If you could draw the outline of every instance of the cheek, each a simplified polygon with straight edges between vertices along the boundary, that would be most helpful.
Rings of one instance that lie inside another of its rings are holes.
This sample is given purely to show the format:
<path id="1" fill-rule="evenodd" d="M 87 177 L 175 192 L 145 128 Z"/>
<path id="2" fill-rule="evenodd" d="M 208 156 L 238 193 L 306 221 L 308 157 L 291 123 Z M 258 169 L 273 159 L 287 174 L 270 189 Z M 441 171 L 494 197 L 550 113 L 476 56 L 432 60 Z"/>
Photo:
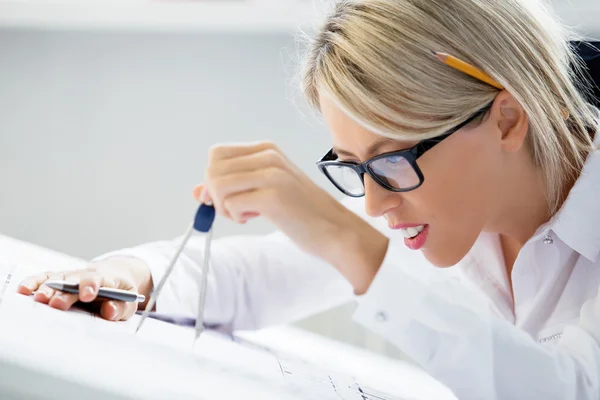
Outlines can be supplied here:
<path id="1" fill-rule="evenodd" d="M 479 205 L 487 203 L 493 184 L 491 177 L 493 175 L 491 166 L 487 159 L 475 152 L 469 154 L 455 153 L 453 157 L 446 157 L 428 161 L 423 166 L 425 181 L 422 187 L 422 193 L 423 201 L 428 204 L 431 214 L 451 220 L 474 214 L 477 209 L 484 208 Z"/>
<path id="2" fill-rule="evenodd" d="M 439 266 L 451 266 L 460 261 L 468 252 L 481 232 L 486 221 L 494 194 L 495 161 L 492 155 L 482 146 L 477 146 L 477 143 L 468 143 L 454 148 L 452 152 L 450 146 L 435 153 L 430 157 L 423 160 L 421 167 L 425 177 L 425 182 L 418 192 L 421 208 L 430 216 L 431 232 L 425 255 L 432 263 Z"/>

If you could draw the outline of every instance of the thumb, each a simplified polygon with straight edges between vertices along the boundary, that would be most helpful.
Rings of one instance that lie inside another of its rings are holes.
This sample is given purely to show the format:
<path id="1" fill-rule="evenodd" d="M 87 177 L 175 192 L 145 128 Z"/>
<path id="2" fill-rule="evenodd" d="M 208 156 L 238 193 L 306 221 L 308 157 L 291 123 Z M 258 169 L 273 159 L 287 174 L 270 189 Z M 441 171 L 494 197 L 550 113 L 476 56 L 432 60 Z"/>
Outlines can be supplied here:
<path id="1" fill-rule="evenodd" d="M 116 301 L 112 301 L 103 302 L 100 309 L 100 314 L 102 318 L 112 321 L 128 320 L 137 310 L 137 303 Z"/>
<path id="2" fill-rule="evenodd" d="M 193 190 L 193 197 L 199 202 L 204 204 L 211 203 L 212 199 L 209 193 L 208 194 L 208 190 L 204 184 L 198 184 Z"/>
<path id="3" fill-rule="evenodd" d="M 201 202 L 200 197 L 202 194 L 204 188 L 204 184 L 200 184 L 196 186 L 195 186 L 192 193 L 193 196 L 196 201 Z"/>

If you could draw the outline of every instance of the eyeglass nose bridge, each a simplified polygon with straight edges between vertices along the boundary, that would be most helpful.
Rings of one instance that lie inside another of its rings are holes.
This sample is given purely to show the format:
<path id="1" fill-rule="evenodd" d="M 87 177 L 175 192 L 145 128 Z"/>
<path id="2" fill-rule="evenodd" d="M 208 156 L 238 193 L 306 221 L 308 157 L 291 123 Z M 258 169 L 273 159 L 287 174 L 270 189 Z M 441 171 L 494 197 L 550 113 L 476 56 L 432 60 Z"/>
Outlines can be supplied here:
<path id="1" fill-rule="evenodd" d="M 363 195 L 367 195 L 366 194 L 365 174 L 379 187 L 388 190 L 386 183 L 381 181 L 376 174 L 371 171 L 368 167 L 370 165 L 370 161 L 369 163 L 357 165 L 354 165 L 353 168 L 360 178 L 362 184 L 363 190 Z"/>
<path id="2" fill-rule="evenodd" d="M 364 182 L 364 175 L 365 173 L 369 175 L 369 174 L 365 165 L 363 164 L 359 165 L 357 165 L 353 166 L 354 171 L 358 174 L 360 178 L 363 185 L 363 189 L 365 187 Z"/>

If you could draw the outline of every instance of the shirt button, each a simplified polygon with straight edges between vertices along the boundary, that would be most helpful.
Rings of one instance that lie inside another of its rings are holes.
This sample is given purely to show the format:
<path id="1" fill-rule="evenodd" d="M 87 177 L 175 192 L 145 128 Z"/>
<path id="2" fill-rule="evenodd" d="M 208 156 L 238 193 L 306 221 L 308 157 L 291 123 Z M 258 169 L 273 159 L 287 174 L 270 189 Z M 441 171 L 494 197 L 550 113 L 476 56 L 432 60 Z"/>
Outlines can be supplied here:
<path id="1" fill-rule="evenodd" d="M 545 244 L 553 244 L 553 240 L 551 236 L 549 234 L 544 237 L 543 242 Z"/>
<path id="2" fill-rule="evenodd" d="M 383 311 L 378 311 L 375 316 L 375 320 L 378 322 L 382 323 L 387 321 L 388 318 L 386 313 Z"/>

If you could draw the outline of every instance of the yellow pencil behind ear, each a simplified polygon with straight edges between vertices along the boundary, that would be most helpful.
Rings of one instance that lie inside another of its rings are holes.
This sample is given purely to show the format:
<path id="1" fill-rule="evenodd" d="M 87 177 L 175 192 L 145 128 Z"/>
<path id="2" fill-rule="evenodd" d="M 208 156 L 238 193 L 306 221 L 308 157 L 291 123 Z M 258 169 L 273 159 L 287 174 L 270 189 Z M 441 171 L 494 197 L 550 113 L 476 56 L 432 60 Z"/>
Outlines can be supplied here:
<path id="1" fill-rule="evenodd" d="M 484 72 L 472 65 L 453 56 L 444 53 L 432 51 L 432 52 L 440 61 L 449 66 L 472 77 L 498 89 L 503 91 L 504 87 L 500 83 Z M 568 120 L 570 116 L 569 110 L 563 109 L 561 113 L 565 121 Z"/>
<path id="2" fill-rule="evenodd" d="M 490 76 L 484 72 L 470 64 L 448 54 L 439 52 L 432 52 L 441 62 L 474 78 L 483 82 L 500 90 L 504 90 L 504 87 Z"/>

